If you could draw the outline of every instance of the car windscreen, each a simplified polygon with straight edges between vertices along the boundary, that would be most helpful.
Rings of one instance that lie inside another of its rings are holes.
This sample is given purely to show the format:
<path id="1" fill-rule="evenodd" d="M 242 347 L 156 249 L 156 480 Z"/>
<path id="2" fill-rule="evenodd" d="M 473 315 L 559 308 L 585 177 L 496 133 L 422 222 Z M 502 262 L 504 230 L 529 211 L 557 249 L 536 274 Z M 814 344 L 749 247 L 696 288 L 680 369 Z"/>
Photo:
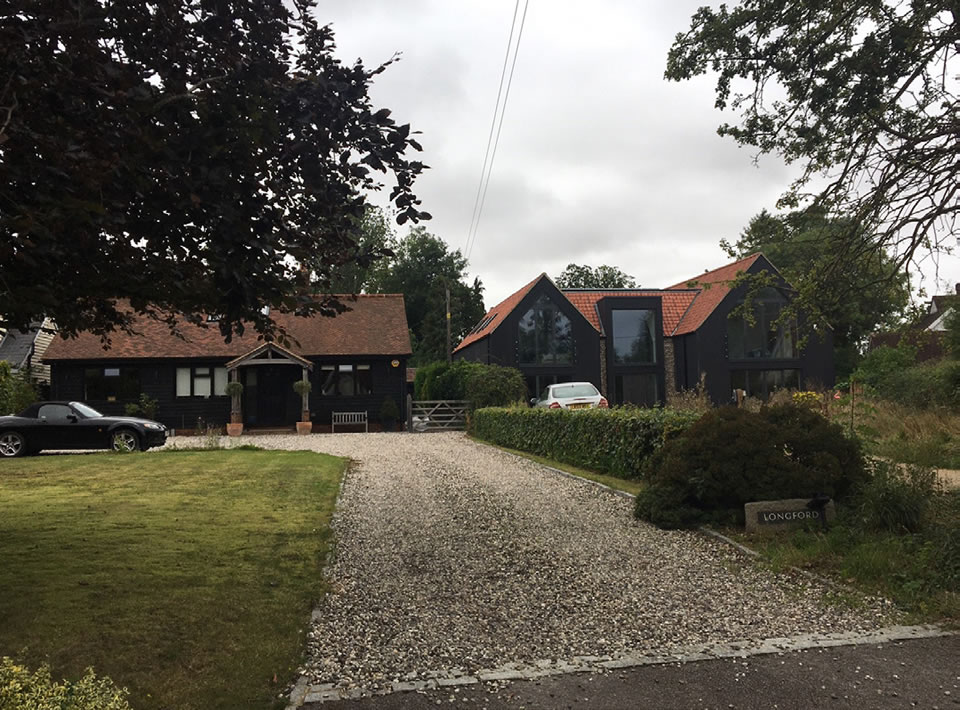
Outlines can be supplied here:
<path id="1" fill-rule="evenodd" d="M 593 397 L 598 395 L 598 391 L 592 384 L 576 384 L 572 385 L 554 386 L 552 393 L 555 398 L 560 399 L 578 397 Z"/>
<path id="2" fill-rule="evenodd" d="M 76 411 L 86 418 L 102 417 L 103 416 L 100 412 L 85 404 L 77 402 L 72 402 L 71 405 Z"/>

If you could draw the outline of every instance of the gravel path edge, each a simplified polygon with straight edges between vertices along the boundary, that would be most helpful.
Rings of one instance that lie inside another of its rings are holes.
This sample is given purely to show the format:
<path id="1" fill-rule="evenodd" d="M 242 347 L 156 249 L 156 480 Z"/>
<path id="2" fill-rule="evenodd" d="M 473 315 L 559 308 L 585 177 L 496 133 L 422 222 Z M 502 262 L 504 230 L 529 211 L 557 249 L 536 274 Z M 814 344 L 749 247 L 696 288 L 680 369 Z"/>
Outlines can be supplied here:
<path id="1" fill-rule="evenodd" d="M 376 689 L 354 688 L 339 688 L 334 684 L 309 685 L 305 678 L 301 678 L 292 692 L 286 710 L 295 710 L 307 703 L 322 703 L 386 695 L 400 692 L 423 691 L 446 687 L 474 685 L 480 683 L 505 685 L 516 680 L 533 680 L 549 676 L 582 673 L 604 673 L 634 667 L 760 656 L 834 647 L 867 645 L 960 635 L 960 632 L 933 625 L 902 626 L 898 625 L 867 632 L 851 632 L 812 634 L 765 639 L 758 642 L 736 642 L 721 644 L 708 644 L 678 649 L 672 653 L 646 653 L 630 654 L 616 658 L 583 656 L 573 658 L 572 662 L 545 660 L 526 666 L 511 664 L 498 668 L 482 670 L 473 675 L 447 676 L 440 672 L 423 674 L 427 679 L 394 683 L 391 687 Z"/>

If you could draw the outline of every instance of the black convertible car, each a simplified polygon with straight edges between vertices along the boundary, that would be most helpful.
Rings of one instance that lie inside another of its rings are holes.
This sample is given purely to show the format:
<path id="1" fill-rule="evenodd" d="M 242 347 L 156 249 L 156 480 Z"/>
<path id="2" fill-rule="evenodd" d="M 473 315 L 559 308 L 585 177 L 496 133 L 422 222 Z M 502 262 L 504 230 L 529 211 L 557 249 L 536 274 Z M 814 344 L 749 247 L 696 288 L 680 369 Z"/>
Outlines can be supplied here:
<path id="1" fill-rule="evenodd" d="M 163 445 L 166 440 L 166 427 L 160 423 L 142 418 L 119 416 L 107 416 L 80 402 L 60 402 L 35 402 L 18 415 L 0 416 L 0 457 L 7 458 L 36 453 L 45 449 L 113 449 L 119 451 L 135 451 Z"/>

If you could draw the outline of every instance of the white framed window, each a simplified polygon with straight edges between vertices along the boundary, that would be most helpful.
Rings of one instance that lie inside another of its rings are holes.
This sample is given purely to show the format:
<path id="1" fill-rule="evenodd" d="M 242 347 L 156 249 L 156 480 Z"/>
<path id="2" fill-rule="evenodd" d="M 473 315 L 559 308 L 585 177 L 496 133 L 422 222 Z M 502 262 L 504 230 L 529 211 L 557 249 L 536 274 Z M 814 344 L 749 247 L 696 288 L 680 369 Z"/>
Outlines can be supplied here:
<path id="1" fill-rule="evenodd" d="M 176 397 L 199 397 L 226 396 L 227 371 L 225 367 L 203 366 L 194 366 L 192 367 L 177 367 L 176 372 Z"/>

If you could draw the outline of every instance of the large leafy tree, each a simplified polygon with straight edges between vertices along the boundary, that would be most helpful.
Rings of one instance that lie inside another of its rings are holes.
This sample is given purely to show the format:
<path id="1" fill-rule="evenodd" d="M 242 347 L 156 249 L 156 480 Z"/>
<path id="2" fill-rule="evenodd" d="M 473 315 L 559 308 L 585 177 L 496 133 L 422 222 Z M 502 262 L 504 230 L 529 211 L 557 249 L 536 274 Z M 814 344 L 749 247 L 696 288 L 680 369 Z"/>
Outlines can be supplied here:
<path id="1" fill-rule="evenodd" d="M 394 255 L 391 250 L 396 244 L 396 236 L 394 226 L 387 212 L 379 207 L 369 205 L 362 217 L 357 223 L 353 238 L 356 245 L 356 260 L 339 268 L 336 274 L 332 277 L 328 287 L 330 294 L 357 294 L 369 291 L 370 286 L 379 270 L 385 268 L 388 262 L 381 259 Z"/>
<path id="2" fill-rule="evenodd" d="M 446 243 L 420 226 L 411 229 L 407 236 L 390 244 L 395 256 L 378 262 L 369 277 L 368 291 L 383 293 L 400 293 L 404 294 L 408 323 L 413 335 L 415 365 L 446 359 L 446 288 L 450 290 L 452 346 L 456 346 L 485 313 L 483 301 L 483 287 L 478 277 L 471 283 L 466 282 L 467 261 L 458 250 L 451 251 Z"/>
<path id="3" fill-rule="evenodd" d="M 581 265 L 570 263 L 555 280 L 556 285 L 561 288 L 607 289 L 620 288 L 636 288 L 637 284 L 634 278 L 616 267 L 604 265 L 594 268 L 587 265 Z"/>
<path id="4" fill-rule="evenodd" d="M 273 327 L 262 306 L 302 314 L 335 312 L 343 306 L 325 294 L 343 266 L 378 256 L 357 246 L 353 237 L 369 191 L 383 187 L 381 173 L 388 177 L 399 223 L 426 218 L 411 187 L 424 166 L 406 155 L 420 148 L 407 125 L 398 125 L 385 108 L 374 108 L 367 93 L 371 80 L 387 66 L 344 65 L 335 58 L 332 30 L 315 22 L 312 0 L 160 0 L 153 2 L 10 0 L 0 18 L 0 311 L 8 325 L 23 327 L 45 315 L 53 316 L 65 334 L 86 330 L 104 334 L 131 323 L 122 303 L 174 324 L 178 317 L 200 322 L 200 313 L 217 313 L 224 337 L 243 330 L 245 322 L 266 333 Z"/>
<path id="5" fill-rule="evenodd" d="M 845 259 L 839 254 L 848 235 L 859 231 L 846 220 L 830 219 L 819 210 L 809 209 L 776 216 L 764 211 L 754 217 L 734 245 L 722 240 L 721 245 L 733 258 L 762 251 L 797 290 L 805 305 L 807 313 L 829 324 L 834 333 L 835 361 L 839 376 L 849 374 L 856 365 L 860 350 L 868 335 L 879 327 L 892 326 L 902 319 L 909 305 L 910 291 L 908 279 L 897 270 L 893 260 L 882 252 L 856 260 Z M 822 283 L 815 275 L 831 267 L 836 278 Z"/>
<path id="6" fill-rule="evenodd" d="M 699 8 L 688 31 L 677 36 L 669 53 L 666 78 L 680 81 L 711 72 L 717 73 L 716 107 L 740 112 L 739 122 L 720 125 L 719 132 L 763 153 L 776 153 L 802 167 L 802 173 L 783 196 L 782 206 L 794 208 L 808 201 L 850 228 L 833 247 L 837 257 L 812 274 L 823 286 L 839 281 L 851 260 L 883 261 L 889 253 L 897 270 L 907 270 L 917 254 L 940 248 L 956 232 L 960 190 L 960 147 L 957 55 L 960 50 L 960 6 L 955 1 L 905 2 L 898 0 L 851 0 L 840 2 L 741 0 L 729 6 Z"/>

